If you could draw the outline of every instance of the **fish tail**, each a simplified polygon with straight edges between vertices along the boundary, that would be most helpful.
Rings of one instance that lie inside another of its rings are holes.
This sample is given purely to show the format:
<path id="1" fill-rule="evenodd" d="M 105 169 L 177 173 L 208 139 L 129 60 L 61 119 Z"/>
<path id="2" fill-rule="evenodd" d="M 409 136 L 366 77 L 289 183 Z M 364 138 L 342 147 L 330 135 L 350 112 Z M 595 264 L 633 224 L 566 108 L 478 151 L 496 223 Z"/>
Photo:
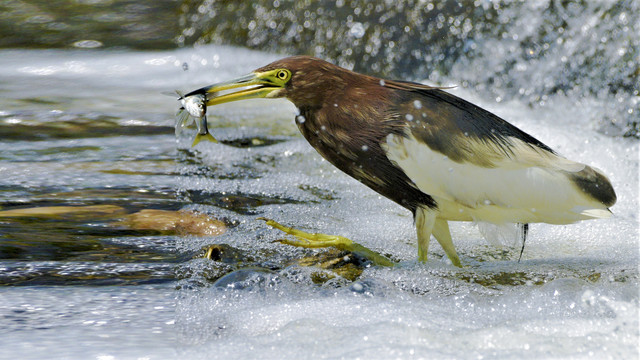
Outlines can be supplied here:
<path id="1" fill-rule="evenodd" d="M 206 134 L 197 134 L 192 144 L 192 147 L 194 147 L 203 139 L 214 143 L 218 143 L 218 140 L 214 138 L 211 134 L 207 132 Z"/>

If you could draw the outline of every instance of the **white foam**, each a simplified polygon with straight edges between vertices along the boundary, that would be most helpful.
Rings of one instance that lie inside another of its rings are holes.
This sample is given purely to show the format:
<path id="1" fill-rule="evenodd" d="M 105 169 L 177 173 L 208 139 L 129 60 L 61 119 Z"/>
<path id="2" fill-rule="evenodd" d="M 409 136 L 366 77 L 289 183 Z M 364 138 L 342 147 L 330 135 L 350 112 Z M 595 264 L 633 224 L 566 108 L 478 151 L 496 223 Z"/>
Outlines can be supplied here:
<path id="1" fill-rule="evenodd" d="M 520 248 L 507 247 L 505 253 L 487 244 L 472 223 L 451 223 L 453 239 L 467 268 L 459 270 L 450 266 L 436 242 L 432 244 L 429 264 L 417 264 L 413 223 L 409 212 L 371 191 L 324 162 L 300 137 L 271 147 L 244 149 L 227 148 L 214 145 L 202 151 L 204 164 L 234 168 L 247 162 L 262 173 L 259 180 L 233 181 L 206 179 L 205 187 L 308 201 L 315 196 L 300 189 L 299 184 L 310 185 L 335 198 L 312 204 L 286 204 L 261 206 L 261 215 L 304 230 L 343 235 L 402 261 L 401 268 L 366 270 L 357 286 L 334 288 L 330 285 L 314 286 L 309 280 L 310 270 L 293 267 L 269 276 L 279 279 L 274 285 L 241 290 L 202 288 L 182 293 L 176 318 L 180 325 L 183 356 L 192 358 L 223 357 L 244 358 L 259 355 L 265 358 L 327 357 L 332 358 L 404 358 L 411 357 L 468 358 L 621 357 L 637 356 L 638 324 L 638 142 L 602 135 L 580 123 L 586 108 L 572 109 L 571 100 L 560 98 L 534 110 L 517 101 L 493 105 L 462 89 L 454 93 L 496 112 L 569 158 L 599 167 L 610 178 L 619 197 L 611 219 L 587 221 L 567 226 L 532 224 L 522 262 L 516 262 Z M 240 216 L 242 224 L 221 241 L 248 249 L 264 249 L 289 256 L 309 252 L 270 242 L 283 235 L 255 221 L 255 216 Z M 285 107 L 266 131 L 284 134 L 294 127 L 295 113 Z M 241 120 L 248 125 L 260 123 L 258 111 Z M 262 103 L 245 103 L 244 114 L 252 114 Z M 273 157 L 273 165 L 256 164 L 255 159 L 261 156 Z"/>
<path id="2" fill-rule="evenodd" d="M 612 218 L 562 226 L 532 224 L 522 262 L 516 262 L 519 249 L 498 250 L 487 243 L 472 223 L 451 223 L 452 237 L 466 269 L 452 268 L 436 242 L 431 246 L 429 264 L 416 263 L 415 232 L 410 213 L 338 171 L 316 154 L 297 133 L 292 106 L 268 100 L 223 105 L 210 110 L 213 134 L 223 140 L 239 137 L 236 131 L 287 138 L 277 145 L 241 149 L 217 144 L 201 144 L 194 150 L 196 162 L 220 174 L 251 172 L 259 176 L 238 180 L 193 175 L 182 177 L 178 188 L 285 199 L 282 203 L 260 206 L 258 214 L 240 214 L 214 206 L 198 204 L 193 207 L 239 221 L 239 225 L 215 240 L 257 254 L 272 253 L 273 262 L 311 252 L 271 242 L 282 235 L 256 219 L 259 214 L 296 228 L 346 236 L 401 261 L 399 268 L 367 268 L 355 287 L 335 279 L 322 287 L 309 282 L 311 270 L 293 266 L 265 276 L 265 281 L 242 290 L 192 286 L 169 292 L 170 298 L 153 296 L 153 291 L 127 295 L 127 299 L 149 299 L 148 303 L 125 310 L 133 319 L 83 334 L 83 321 L 108 321 L 122 315 L 117 306 L 109 309 L 108 289 L 45 290 L 41 299 L 24 299 L 22 287 L 0 292 L 3 316 L 22 303 L 32 303 L 48 311 L 35 312 L 34 318 L 56 325 L 41 331 L 33 321 L 28 323 L 25 331 L 3 327 L 0 339 L 1 357 L 47 358 L 47 346 L 65 344 L 61 357 L 170 358 L 365 358 L 376 359 L 399 358 L 633 358 L 638 356 L 638 141 L 605 136 L 584 125 L 583 116 L 600 105 L 600 99 L 553 98 L 534 110 L 519 101 L 491 103 L 470 92 L 459 89 L 451 91 L 503 117 L 571 159 L 599 167 L 611 180 L 618 195 Z M 75 80 L 79 90 L 99 108 L 131 110 L 141 103 L 130 99 L 141 95 L 151 98 L 143 111 L 167 114 L 165 124 L 172 124 L 177 101 L 157 94 L 157 90 L 190 89 L 240 75 L 272 60 L 276 56 L 214 46 L 197 49 L 197 58 L 187 73 L 176 77 L 175 69 L 183 70 L 172 62 L 144 61 L 169 57 L 179 62 L 193 50 L 139 54 L 75 53 L 88 69 L 81 75 L 69 72 L 49 75 L 25 74 L 34 77 L 20 83 L 43 90 L 54 75 L 62 83 Z M 57 58 L 31 51 L 26 64 L 22 52 L 0 57 L 1 70 L 14 74 L 19 66 L 43 67 Z M 109 75 L 101 92 L 89 90 L 97 81 L 91 60 L 99 58 L 96 68 L 126 63 L 136 67 L 136 76 Z M 26 185 L 66 183 L 76 177 L 34 181 L 24 178 L 29 164 L 12 163 L 13 170 L 2 170 L 6 181 L 21 180 Z M 198 283 L 212 262 L 196 260 L 183 265 L 194 274 L 183 283 Z M 187 252 L 211 243 L 212 238 L 182 237 L 177 249 Z M 120 145 L 133 158 L 148 151 L 126 136 Z M 218 54 L 219 66 L 198 65 L 200 57 L 209 59 Z M 63 310 L 71 304 L 83 310 L 76 316 Z M 173 296 L 178 296 L 175 314 L 166 315 L 174 302 Z M 235 124 L 246 126 L 244 131 L 225 128 Z M 153 335 L 153 327 L 160 327 L 164 335 Z M 62 63 L 72 56 L 61 52 Z M 56 317 L 70 315 L 68 323 Z M 54 301 L 43 295 L 55 293 Z M 110 177 L 100 179 L 109 186 Z M 93 309 L 105 312 L 91 315 Z M 158 141 L 173 141 L 159 136 Z"/>

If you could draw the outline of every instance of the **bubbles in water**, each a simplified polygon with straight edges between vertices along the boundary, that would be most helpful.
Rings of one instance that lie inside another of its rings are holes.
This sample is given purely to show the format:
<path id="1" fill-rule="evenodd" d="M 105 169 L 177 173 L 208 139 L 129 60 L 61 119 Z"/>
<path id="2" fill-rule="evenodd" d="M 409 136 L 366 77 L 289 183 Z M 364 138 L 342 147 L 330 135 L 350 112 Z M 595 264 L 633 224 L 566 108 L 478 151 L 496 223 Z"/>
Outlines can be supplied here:
<path id="1" fill-rule="evenodd" d="M 74 47 L 81 48 L 89 48 L 87 49 L 102 47 L 103 43 L 99 41 L 95 40 L 79 40 L 81 41 L 77 41 L 72 44 Z"/>
<path id="2" fill-rule="evenodd" d="M 358 39 L 363 37 L 365 33 L 365 29 L 362 23 L 358 22 L 356 22 L 351 26 L 350 30 L 350 34 L 354 37 Z"/>

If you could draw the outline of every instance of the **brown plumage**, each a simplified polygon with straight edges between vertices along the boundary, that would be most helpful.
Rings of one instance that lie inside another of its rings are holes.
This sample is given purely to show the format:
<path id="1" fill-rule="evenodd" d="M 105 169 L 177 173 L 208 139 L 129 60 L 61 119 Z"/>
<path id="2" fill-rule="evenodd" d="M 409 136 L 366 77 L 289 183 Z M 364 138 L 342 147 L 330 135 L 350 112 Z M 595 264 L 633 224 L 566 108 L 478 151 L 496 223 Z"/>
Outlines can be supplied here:
<path id="1" fill-rule="evenodd" d="M 186 96 L 206 94 L 208 105 L 250 98 L 287 98 L 299 109 L 295 122 L 305 138 L 327 160 L 341 170 L 379 193 L 412 211 L 417 225 L 420 260 L 425 260 L 430 236 L 432 232 L 455 265 L 460 265 L 449 231 L 447 221 L 487 221 L 495 224 L 541 222 L 564 224 L 586 219 L 608 217 L 617 197 L 609 181 L 599 170 L 561 157 L 546 145 L 495 115 L 439 88 L 403 81 L 384 80 L 350 71 L 321 60 L 304 56 L 295 56 L 276 61 L 241 78 L 196 90 Z M 240 87 L 245 90 L 222 95 L 218 92 Z"/>
<path id="2" fill-rule="evenodd" d="M 286 97 L 294 103 L 301 113 L 296 118 L 296 124 L 305 138 L 322 156 L 339 169 L 381 194 L 414 212 L 418 205 L 435 206 L 433 199 L 416 188 L 405 174 L 390 162 L 381 147 L 383 140 L 390 134 L 402 134 L 406 125 L 406 120 L 395 110 L 396 104 L 402 97 L 396 92 L 407 85 L 391 81 L 382 81 L 376 78 L 355 73 L 329 63 L 306 57 L 290 57 L 256 70 L 262 72 L 280 68 L 286 68 L 292 70 L 292 77 L 281 96 Z M 427 89 L 434 89 L 423 85 L 418 86 Z"/>

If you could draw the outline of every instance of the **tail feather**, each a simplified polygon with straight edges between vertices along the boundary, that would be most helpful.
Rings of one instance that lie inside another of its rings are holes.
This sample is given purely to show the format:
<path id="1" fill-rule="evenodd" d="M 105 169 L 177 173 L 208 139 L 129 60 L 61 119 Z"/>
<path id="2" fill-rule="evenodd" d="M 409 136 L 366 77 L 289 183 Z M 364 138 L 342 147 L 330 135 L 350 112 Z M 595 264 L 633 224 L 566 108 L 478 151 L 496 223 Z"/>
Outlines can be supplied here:
<path id="1" fill-rule="evenodd" d="M 582 215 L 587 216 L 591 218 L 608 218 L 612 216 L 612 212 L 608 209 L 585 209 L 581 211 L 575 211 Z"/>
<path id="2" fill-rule="evenodd" d="M 579 172 L 567 173 L 568 177 L 573 183 L 576 186 L 586 195 L 607 207 L 610 207 L 614 205 L 617 199 L 614 189 L 607 177 L 600 171 L 591 167 L 587 166 Z"/>

